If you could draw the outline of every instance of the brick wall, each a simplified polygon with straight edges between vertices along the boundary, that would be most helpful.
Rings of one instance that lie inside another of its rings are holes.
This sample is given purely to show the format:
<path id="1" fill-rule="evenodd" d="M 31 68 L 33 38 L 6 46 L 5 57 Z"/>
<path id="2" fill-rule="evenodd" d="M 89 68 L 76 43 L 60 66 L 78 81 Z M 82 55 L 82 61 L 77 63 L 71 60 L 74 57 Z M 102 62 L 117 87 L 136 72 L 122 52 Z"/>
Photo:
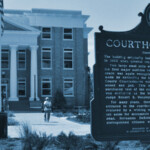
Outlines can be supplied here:
<path id="1" fill-rule="evenodd" d="M 39 84 L 38 82 L 39 91 L 38 89 L 40 99 L 44 99 L 41 96 L 41 78 L 44 77 L 48 77 L 52 78 L 52 97 L 59 88 L 63 93 L 63 78 L 67 77 L 71 77 L 74 78 L 74 97 L 68 97 L 66 98 L 68 106 L 79 105 L 85 105 L 85 103 L 87 92 L 87 86 L 86 88 L 87 82 L 87 73 L 86 69 L 87 65 L 87 48 L 86 44 L 87 39 L 83 39 L 83 29 L 81 28 L 74 28 L 73 31 L 73 40 L 63 40 L 63 28 L 59 28 L 55 27 L 56 28 L 52 28 L 52 40 L 42 40 L 39 36 L 39 41 L 38 60 L 38 68 Z M 51 47 L 52 49 L 52 69 L 50 70 L 42 70 L 41 67 L 41 48 L 42 46 L 46 47 Z M 63 49 L 66 48 L 73 48 L 73 56 L 74 66 L 73 70 L 63 70 Z"/>

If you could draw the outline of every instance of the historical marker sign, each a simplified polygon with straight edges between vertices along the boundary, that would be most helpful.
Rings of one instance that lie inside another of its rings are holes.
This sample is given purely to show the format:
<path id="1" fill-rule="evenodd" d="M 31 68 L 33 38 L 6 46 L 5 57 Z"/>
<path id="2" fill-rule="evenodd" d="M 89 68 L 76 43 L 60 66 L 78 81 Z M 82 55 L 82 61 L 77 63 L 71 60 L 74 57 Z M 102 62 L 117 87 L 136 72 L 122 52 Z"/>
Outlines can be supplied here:
<path id="1" fill-rule="evenodd" d="M 150 4 L 147 8 L 146 13 L 146 19 L 149 26 L 150 26 Z"/>
<path id="2" fill-rule="evenodd" d="M 92 112 L 92 119 L 91 128 L 93 137 L 97 140 L 117 140 L 122 139 L 126 140 L 133 139 L 140 139 L 144 140 L 150 138 L 150 27 L 147 21 L 147 16 L 150 6 L 148 5 L 142 18 L 141 23 L 134 29 L 130 31 L 126 32 L 110 32 L 102 30 L 101 29 L 101 33 L 95 33 L 96 55 L 96 63 L 94 67 L 94 88 L 95 92 L 94 99 L 91 104 Z"/>

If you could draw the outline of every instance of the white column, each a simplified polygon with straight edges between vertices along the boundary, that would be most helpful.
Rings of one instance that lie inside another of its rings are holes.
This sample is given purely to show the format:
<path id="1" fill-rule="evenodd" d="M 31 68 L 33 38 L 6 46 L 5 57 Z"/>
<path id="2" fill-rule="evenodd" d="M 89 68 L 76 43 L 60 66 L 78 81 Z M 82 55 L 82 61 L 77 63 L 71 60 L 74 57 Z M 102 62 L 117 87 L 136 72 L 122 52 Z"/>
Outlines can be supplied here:
<path id="1" fill-rule="evenodd" d="M 38 46 L 36 45 L 34 46 L 30 46 L 31 54 L 31 69 L 30 84 L 30 101 L 37 100 L 35 101 L 39 100 L 38 95 L 38 81 L 37 66 L 37 50 Z"/>
<path id="2" fill-rule="evenodd" d="M 10 56 L 11 54 L 10 63 L 10 94 L 9 101 L 18 101 L 17 92 L 17 62 L 16 58 L 17 52 L 16 54 L 17 50 L 17 45 L 10 45 Z"/>

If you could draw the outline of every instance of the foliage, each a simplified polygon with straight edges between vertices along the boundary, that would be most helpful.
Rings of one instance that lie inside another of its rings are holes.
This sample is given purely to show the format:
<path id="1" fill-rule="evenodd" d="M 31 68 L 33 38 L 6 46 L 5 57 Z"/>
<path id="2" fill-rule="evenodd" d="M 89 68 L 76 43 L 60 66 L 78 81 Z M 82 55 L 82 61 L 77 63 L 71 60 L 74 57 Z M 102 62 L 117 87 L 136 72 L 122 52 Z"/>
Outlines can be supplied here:
<path id="1" fill-rule="evenodd" d="M 22 143 L 23 141 L 23 150 L 31 150 L 33 149 L 38 150 L 42 150 L 51 143 L 52 143 L 53 138 L 52 137 L 51 135 L 49 136 L 46 135 L 46 133 L 41 133 L 37 134 L 34 130 L 34 132 L 32 132 L 31 127 L 27 124 L 26 123 L 22 125 L 22 129 L 20 133 L 21 137 L 23 138 Z"/>
<path id="2" fill-rule="evenodd" d="M 90 102 L 93 98 L 94 87 L 93 86 L 93 74 L 91 72 L 90 67 L 87 67 L 88 75 L 88 79 L 87 80 L 88 86 L 87 84 L 88 89 L 87 98 L 86 105 L 89 110 L 90 107 Z"/>
<path id="3" fill-rule="evenodd" d="M 110 150 L 111 149 L 115 150 L 119 150 L 119 148 L 117 148 L 117 146 L 119 142 L 119 141 L 112 142 L 108 141 L 108 143 L 107 141 L 104 147 L 105 150 Z"/>
<path id="4" fill-rule="evenodd" d="M 57 90 L 54 96 L 53 103 L 53 108 L 60 109 L 62 110 L 66 108 L 66 101 L 65 97 L 64 97 L 62 92 L 58 90 Z"/>
<path id="5" fill-rule="evenodd" d="M 78 150 L 112 150 L 146 150 L 150 150 L 150 145 L 148 141 L 133 140 L 123 141 L 118 141 L 120 142 L 114 141 L 110 142 L 106 141 L 100 142 L 94 141 L 94 140 L 89 133 L 88 135 L 84 136 L 81 136 L 81 143 L 82 141 L 83 143 L 82 145 Z M 5 139 L 1 139 L 0 142 L 0 150 L 23 150 L 23 147 L 22 140 L 17 138 L 7 138 Z M 43 150 L 66 150 L 61 148 L 57 145 L 56 147 L 57 137 L 52 137 L 55 139 L 51 142 L 54 144 L 49 144 L 49 145 L 43 148 Z M 32 147 L 32 150 L 36 150 L 36 147 Z M 75 150 L 78 148 L 72 148 L 69 150 Z M 80 136 L 78 136 L 79 137 L 80 139 Z"/>
<path id="6" fill-rule="evenodd" d="M 22 148 L 21 140 L 17 138 L 8 138 L 4 139 L 1 139 L 0 142 L 0 150 L 21 150 Z"/>
<path id="7" fill-rule="evenodd" d="M 68 150 L 72 149 L 77 150 L 81 148 L 82 142 L 81 143 L 82 138 L 73 134 L 71 131 L 68 136 L 64 133 L 62 133 L 64 132 L 60 133 L 60 135 L 58 135 L 56 139 L 57 143 L 56 143 L 58 147 L 63 149 Z"/>
<path id="8" fill-rule="evenodd" d="M 87 112 L 83 114 L 78 114 L 76 117 L 76 119 L 84 123 L 89 123 L 90 121 L 90 114 L 91 113 Z"/>
<path id="9" fill-rule="evenodd" d="M 59 134 L 56 139 L 58 148 L 68 150 L 98 150 L 100 148 L 100 144 L 95 142 L 90 135 L 84 136 L 78 136 L 71 132 L 70 132 L 68 136 L 62 132 L 61 134 L 60 132 L 60 136 Z"/>
<path id="10" fill-rule="evenodd" d="M 14 118 L 10 117 L 8 117 L 8 125 L 10 126 L 15 125 L 19 125 L 19 124 Z"/>
<path id="11" fill-rule="evenodd" d="M 77 116 L 69 117 L 67 118 L 70 120 L 72 120 L 77 122 L 86 123 L 90 123 L 90 111 L 84 111 L 83 113 L 79 113 L 75 115 Z"/>
<path id="12" fill-rule="evenodd" d="M 69 117 L 74 116 L 74 114 L 70 112 L 66 112 L 64 113 L 60 111 L 58 112 L 54 112 L 53 115 L 57 117 Z"/>
<path id="13" fill-rule="evenodd" d="M 15 117 L 14 113 L 11 111 L 7 111 L 7 116 L 10 117 Z"/>
<path id="14" fill-rule="evenodd" d="M 12 111 L 7 111 L 8 123 L 8 125 L 12 126 L 13 125 L 19 125 L 19 122 L 14 119 L 13 117 L 15 117 L 15 116 Z"/>
<path id="15" fill-rule="evenodd" d="M 100 145 L 95 142 L 91 137 L 90 135 L 86 136 L 78 136 L 71 132 L 67 135 L 64 133 L 63 132 L 61 133 L 57 136 L 56 137 L 48 136 L 45 133 L 41 133 L 37 134 L 36 132 L 32 132 L 32 131 L 29 125 L 27 124 L 23 124 L 21 132 L 20 132 L 22 139 L 23 146 L 23 150 L 54 150 L 52 149 L 58 150 L 62 149 L 67 150 L 98 150 Z"/>

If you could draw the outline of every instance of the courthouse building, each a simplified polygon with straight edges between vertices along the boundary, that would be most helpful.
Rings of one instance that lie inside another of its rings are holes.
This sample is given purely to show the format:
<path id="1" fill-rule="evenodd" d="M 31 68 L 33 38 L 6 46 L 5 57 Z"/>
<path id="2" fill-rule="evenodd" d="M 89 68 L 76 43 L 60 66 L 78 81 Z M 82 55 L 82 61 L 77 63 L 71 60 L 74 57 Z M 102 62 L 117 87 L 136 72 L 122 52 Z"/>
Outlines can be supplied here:
<path id="1" fill-rule="evenodd" d="M 40 102 L 46 97 L 50 97 L 52 99 L 57 91 L 61 91 L 66 99 L 68 107 L 79 106 L 85 106 L 88 100 L 88 43 L 88 33 L 93 29 L 86 26 L 86 21 L 90 17 L 86 15 L 82 15 L 81 11 L 49 10 L 51 9 L 32 9 L 31 11 L 27 10 L 4 10 L 4 31 L 2 41 L 1 66 L 2 64 L 2 85 L 4 96 L 8 101 L 11 109 L 18 109 L 23 110 L 32 107 L 37 107 Z"/>

